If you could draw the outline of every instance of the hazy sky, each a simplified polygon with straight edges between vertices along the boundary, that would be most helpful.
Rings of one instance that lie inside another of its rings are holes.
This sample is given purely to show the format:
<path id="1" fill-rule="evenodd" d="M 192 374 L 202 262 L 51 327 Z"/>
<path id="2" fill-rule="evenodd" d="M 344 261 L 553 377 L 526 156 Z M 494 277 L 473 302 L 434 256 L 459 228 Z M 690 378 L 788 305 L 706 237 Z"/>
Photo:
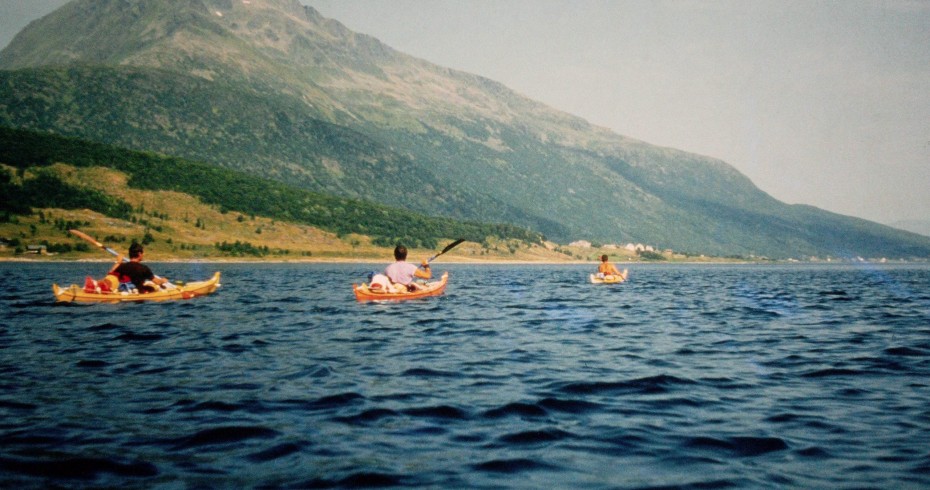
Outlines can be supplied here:
<path id="1" fill-rule="evenodd" d="M 623 134 L 649 142 L 719 158 L 736 167 L 766 192 L 785 202 L 810 204 L 831 211 L 886 223 L 906 219 L 930 219 L 930 0 L 855 1 L 697 0 L 300 0 L 355 31 L 367 33 L 402 51 L 438 64 L 492 78 L 525 95 Z M 0 47 L 27 23 L 66 2 L 62 0 L 0 0 Z"/>

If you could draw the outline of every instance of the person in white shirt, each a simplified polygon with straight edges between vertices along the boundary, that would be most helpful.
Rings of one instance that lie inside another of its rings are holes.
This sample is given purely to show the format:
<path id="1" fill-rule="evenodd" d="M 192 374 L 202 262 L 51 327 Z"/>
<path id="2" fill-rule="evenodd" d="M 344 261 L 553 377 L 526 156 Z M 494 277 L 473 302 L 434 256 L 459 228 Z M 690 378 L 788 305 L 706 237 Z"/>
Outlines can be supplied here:
<path id="1" fill-rule="evenodd" d="M 406 286 L 410 289 L 410 286 L 416 287 L 416 284 L 413 282 L 415 278 L 428 279 L 432 278 L 431 274 L 429 262 L 424 260 L 420 267 L 406 261 L 408 252 L 405 246 L 401 245 L 397 245 L 394 251 L 395 262 L 386 267 L 385 274 L 394 284 L 400 284 Z"/>

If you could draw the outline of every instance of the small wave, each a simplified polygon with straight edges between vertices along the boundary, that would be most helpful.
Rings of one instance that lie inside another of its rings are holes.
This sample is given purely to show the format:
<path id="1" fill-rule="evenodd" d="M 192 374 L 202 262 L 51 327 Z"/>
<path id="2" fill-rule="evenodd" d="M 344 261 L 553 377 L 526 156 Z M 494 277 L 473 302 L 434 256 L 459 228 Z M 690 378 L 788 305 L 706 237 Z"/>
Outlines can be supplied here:
<path id="1" fill-rule="evenodd" d="M 803 425 L 806 428 L 819 431 L 824 431 L 832 433 L 842 433 L 846 431 L 843 428 L 830 422 L 827 418 L 815 417 L 807 415 L 800 415 L 792 413 L 781 413 L 764 419 L 768 422 L 780 424 L 784 423 L 787 424 L 791 423 Z"/>
<path id="2" fill-rule="evenodd" d="M 57 307 L 65 306 L 66 307 L 80 307 L 87 306 L 76 303 L 39 300 L 30 300 L 32 301 L 15 302 L 11 302 L 9 306 L 12 308 L 31 310 L 52 306 Z"/>
<path id="3" fill-rule="evenodd" d="M 240 404 L 233 404 L 217 401 L 210 401 L 206 402 L 203 402 L 187 406 L 180 410 L 182 412 L 196 412 L 205 411 L 228 412 L 233 412 L 242 410 L 246 407 Z"/>
<path id="4" fill-rule="evenodd" d="M 458 373 L 446 371 L 442 371 L 425 368 L 413 368 L 407 370 L 402 373 L 402 376 L 431 377 L 458 377 L 461 375 Z"/>
<path id="5" fill-rule="evenodd" d="M 554 466 L 531 459 L 523 458 L 517 458 L 515 459 L 496 459 L 477 464 L 472 466 L 475 470 L 496 473 L 506 473 L 510 474 L 541 469 L 553 469 Z"/>
<path id="6" fill-rule="evenodd" d="M 535 417 L 542 417 L 548 415 L 547 411 L 537 404 L 519 403 L 510 403 L 501 407 L 488 410 L 481 415 L 487 418 L 500 418 L 510 416 Z"/>
<path id="7" fill-rule="evenodd" d="M 251 310 L 250 311 L 251 314 L 255 315 L 272 313 L 273 314 L 282 314 L 287 312 L 284 309 L 276 306 L 268 306 L 267 304 L 264 306 L 258 307 Z"/>
<path id="8" fill-rule="evenodd" d="M 351 392 L 341 394 L 326 396 L 313 400 L 293 399 L 289 399 L 273 402 L 271 404 L 285 407 L 286 409 L 307 410 L 313 411 L 347 407 L 365 399 L 361 394 Z"/>
<path id="9" fill-rule="evenodd" d="M 171 371 L 171 367 L 166 366 L 162 367 L 152 368 L 148 369 L 139 371 L 135 374 L 139 375 L 143 375 L 158 374 L 166 372 Z"/>
<path id="10" fill-rule="evenodd" d="M 277 431 L 263 427 L 257 426 L 228 426 L 212 428 L 200 431 L 188 437 L 182 438 L 176 441 L 175 449 L 186 449 L 196 447 L 230 444 L 250 439 L 265 439 L 274 437 L 279 434 Z"/>
<path id="11" fill-rule="evenodd" d="M 461 409 L 447 405 L 441 405 L 430 407 L 414 408 L 402 411 L 404 414 L 416 417 L 451 419 L 464 420 L 468 419 L 468 414 Z"/>
<path id="12" fill-rule="evenodd" d="M 38 406 L 30 403 L 24 403 L 15 401 L 7 400 L 0 400 L 0 408 L 10 409 L 15 410 L 21 410 L 25 411 L 34 410 L 38 408 Z"/>
<path id="13" fill-rule="evenodd" d="M 561 392 L 572 394 L 606 394 L 629 393 L 655 394 L 668 392 L 670 387 L 681 384 L 694 384 L 694 381 L 667 375 L 660 375 L 627 381 L 607 382 L 582 382 L 566 384 L 560 388 Z"/>
<path id="14" fill-rule="evenodd" d="M 231 390 L 253 391 L 261 389 L 263 385 L 256 383 L 225 383 L 223 384 L 219 384 L 217 388 L 224 391 Z"/>
<path id="15" fill-rule="evenodd" d="M 110 364 L 106 362 L 101 360 L 82 360 L 76 363 L 76 367 L 87 368 L 100 368 L 105 367 Z"/>
<path id="16" fill-rule="evenodd" d="M 296 488 L 366 488 L 389 487 L 411 486 L 417 483 L 408 476 L 385 473 L 364 472 L 350 475 L 340 480 L 323 479 L 319 478 L 299 483 Z"/>
<path id="17" fill-rule="evenodd" d="M 872 393 L 871 391 L 861 388 L 844 388 L 836 392 L 841 396 L 850 398 L 866 396 Z"/>
<path id="18" fill-rule="evenodd" d="M 827 368 L 808 372 L 801 375 L 802 378 L 818 378 L 838 376 L 852 376 L 865 374 L 864 372 L 857 370 L 841 368 Z"/>
<path id="19" fill-rule="evenodd" d="M 539 401 L 538 405 L 550 410 L 567 413 L 580 413 L 602 409 L 600 404 L 582 400 L 550 398 L 545 398 Z"/>
<path id="20" fill-rule="evenodd" d="M 352 392 L 348 392 L 340 394 L 322 397 L 315 400 L 309 403 L 308 407 L 316 409 L 330 408 L 347 406 L 364 399 L 362 395 Z"/>
<path id="21" fill-rule="evenodd" d="M 816 446 L 800 449 L 795 452 L 799 455 L 810 458 L 814 458 L 823 459 L 831 457 L 831 455 L 828 451 L 823 448 Z"/>
<path id="22" fill-rule="evenodd" d="M 770 309 L 763 306 L 758 306 L 743 305 L 739 306 L 730 306 L 722 309 L 722 313 L 733 314 L 753 318 L 777 318 L 783 316 L 781 312 Z"/>
<path id="23" fill-rule="evenodd" d="M 820 296 L 829 299 L 833 301 L 852 301 L 857 298 L 851 296 L 844 290 L 829 290 L 827 291 L 822 291 L 817 294 Z"/>
<path id="24" fill-rule="evenodd" d="M 147 462 L 135 462 L 125 463 L 113 459 L 77 457 L 63 458 L 57 457 L 52 460 L 29 460 L 6 458 L 0 458 L 0 467 L 6 472 L 16 473 L 47 478 L 72 479 L 92 479 L 103 473 L 107 473 L 124 477 L 151 477 L 159 474 L 156 466 Z"/>
<path id="25" fill-rule="evenodd" d="M 130 342 L 148 342 L 160 340 L 167 338 L 163 335 L 159 334 L 138 334 L 130 332 L 126 332 L 116 337 L 115 340 Z"/>
<path id="26" fill-rule="evenodd" d="M 119 325 L 111 323 L 105 323 L 99 325 L 93 326 L 88 328 L 88 330 L 93 331 L 104 331 L 125 328 Z"/>
<path id="27" fill-rule="evenodd" d="M 649 399 L 640 401 L 640 403 L 654 408 L 663 409 L 667 409 L 679 407 L 705 407 L 710 405 L 708 402 L 685 397 L 677 397 L 673 398 Z"/>
<path id="28" fill-rule="evenodd" d="M 884 353 L 888 355 L 898 356 L 915 357 L 925 357 L 930 356 L 930 352 L 925 350 L 907 347 L 896 347 L 892 348 L 888 348 L 884 350 Z"/>
<path id="29" fill-rule="evenodd" d="M 291 443 L 283 443 L 259 452 L 248 455 L 246 459 L 253 462 L 265 462 L 275 460 L 300 451 L 304 448 L 301 444 Z"/>
<path id="30" fill-rule="evenodd" d="M 484 433 L 473 433 L 465 434 L 459 433 L 451 436 L 450 440 L 455 442 L 471 444 L 477 444 L 482 442 L 487 439 L 487 435 Z"/>
<path id="31" fill-rule="evenodd" d="M 389 409 L 379 408 L 364 411 L 356 415 L 350 416 L 336 417 L 334 420 L 352 425 L 363 425 L 377 421 L 385 418 L 398 416 L 398 412 Z"/>
<path id="32" fill-rule="evenodd" d="M 923 475 L 930 475 L 930 455 L 926 455 L 928 456 L 924 456 L 922 461 L 912 467 L 910 470 L 913 473 Z"/>
<path id="33" fill-rule="evenodd" d="M 725 439 L 721 439 L 709 437 L 696 437 L 688 440 L 685 445 L 691 448 L 716 450 L 720 450 L 746 457 L 759 455 L 789 449 L 788 445 L 783 439 L 768 437 L 734 437 Z"/>
<path id="34" fill-rule="evenodd" d="M 237 354 L 246 352 L 252 349 L 248 346 L 236 343 L 232 343 L 230 344 L 226 344 L 222 346 L 222 349 L 227 352 Z"/>
<path id="35" fill-rule="evenodd" d="M 20 432 L 22 433 L 6 434 L 0 435 L 0 446 L 5 446 L 7 447 L 16 445 L 23 446 L 56 446 L 62 444 L 62 438 L 57 436 L 37 435 Z"/>
<path id="36" fill-rule="evenodd" d="M 505 435 L 499 438 L 500 441 L 508 444 L 527 445 L 558 441 L 574 437 L 571 433 L 557 429 L 545 429 L 543 430 L 524 431 Z"/>

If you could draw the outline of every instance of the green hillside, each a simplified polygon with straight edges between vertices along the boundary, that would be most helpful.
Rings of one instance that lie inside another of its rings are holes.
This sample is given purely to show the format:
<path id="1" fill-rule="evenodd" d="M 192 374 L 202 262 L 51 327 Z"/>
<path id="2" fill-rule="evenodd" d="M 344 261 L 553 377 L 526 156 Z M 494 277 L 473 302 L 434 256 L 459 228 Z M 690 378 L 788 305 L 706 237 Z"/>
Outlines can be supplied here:
<path id="1" fill-rule="evenodd" d="M 489 238 L 514 239 L 539 244 L 543 237 L 539 234 L 510 225 L 489 224 L 428 217 L 404 210 L 357 200 L 329 196 L 201 163 L 150 153 L 131 151 L 108 145 L 52 135 L 0 127 L 0 162 L 23 170 L 61 162 L 80 167 L 100 166 L 119 170 L 129 176 L 129 185 L 137 189 L 176 191 L 197 197 L 224 210 L 306 224 L 339 234 L 353 233 L 372 237 L 374 243 L 387 246 L 399 241 L 415 247 L 435 248 L 440 238 L 463 237 L 471 241 L 482 242 Z M 133 207 L 101 192 L 75 188 L 40 170 L 34 178 L 17 181 L 8 173 L 0 172 L 0 185 L 3 191 L 0 201 L 0 211 L 17 214 L 29 214 L 29 207 L 87 208 L 108 216 L 125 219 Z"/>

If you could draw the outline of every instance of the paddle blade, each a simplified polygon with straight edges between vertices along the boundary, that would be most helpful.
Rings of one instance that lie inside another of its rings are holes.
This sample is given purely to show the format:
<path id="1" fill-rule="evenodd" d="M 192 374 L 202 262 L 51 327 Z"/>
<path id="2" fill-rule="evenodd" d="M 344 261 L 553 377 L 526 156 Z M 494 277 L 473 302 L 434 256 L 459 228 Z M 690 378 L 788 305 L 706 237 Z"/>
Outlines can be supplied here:
<path id="1" fill-rule="evenodd" d="M 450 250 L 465 241 L 465 239 L 461 238 L 454 241 L 448 245 L 441 251 L 427 260 L 431 263 L 434 259 Z"/>
<path id="2" fill-rule="evenodd" d="M 74 235 L 111 254 L 118 257 L 120 254 L 116 251 L 104 245 L 85 233 L 75 229 L 70 229 L 69 232 Z M 124 256 L 123 260 L 124 262 L 129 261 Z"/>
<path id="3" fill-rule="evenodd" d="M 74 235 L 100 248 L 105 248 L 103 244 L 97 241 L 90 236 L 78 230 L 74 229 L 70 229 L 69 232 Z"/>
<path id="4" fill-rule="evenodd" d="M 444 254 L 453 248 L 462 243 L 466 240 L 464 239 L 457 239 L 445 247 L 438 255 Z"/>

